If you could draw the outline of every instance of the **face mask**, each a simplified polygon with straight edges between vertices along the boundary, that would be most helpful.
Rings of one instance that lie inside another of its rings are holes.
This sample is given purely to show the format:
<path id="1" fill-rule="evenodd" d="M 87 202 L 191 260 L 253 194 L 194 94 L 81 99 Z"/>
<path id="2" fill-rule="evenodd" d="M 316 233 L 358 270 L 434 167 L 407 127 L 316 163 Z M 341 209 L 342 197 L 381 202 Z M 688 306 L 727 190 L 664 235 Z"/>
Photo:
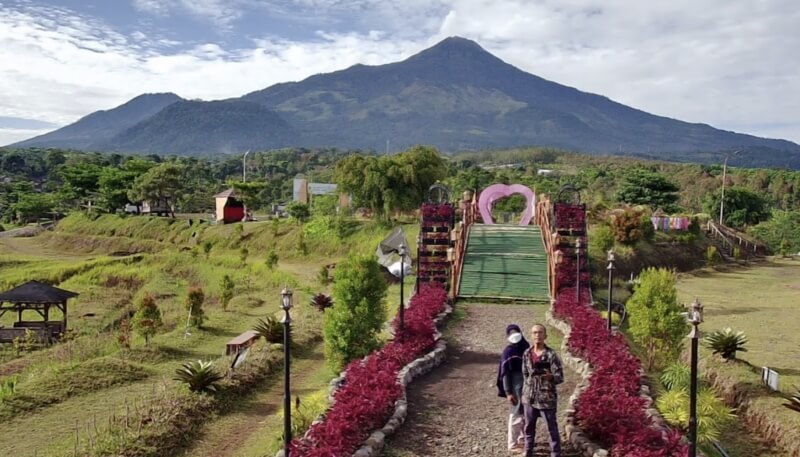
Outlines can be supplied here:
<path id="1" fill-rule="evenodd" d="M 519 343 L 522 339 L 522 334 L 520 333 L 516 333 L 516 332 L 508 336 L 508 340 L 510 344 L 515 344 Z"/>

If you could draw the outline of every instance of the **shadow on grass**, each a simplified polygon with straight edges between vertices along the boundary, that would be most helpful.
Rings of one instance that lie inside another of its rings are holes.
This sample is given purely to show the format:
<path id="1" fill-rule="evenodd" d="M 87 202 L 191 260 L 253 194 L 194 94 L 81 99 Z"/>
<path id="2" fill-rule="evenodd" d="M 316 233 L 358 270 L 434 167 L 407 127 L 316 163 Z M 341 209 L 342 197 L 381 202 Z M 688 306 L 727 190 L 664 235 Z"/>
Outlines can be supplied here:
<path id="1" fill-rule="evenodd" d="M 760 311 L 764 311 L 763 308 L 749 307 L 741 307 L 737 308 L 717 309 L 710 309 L 707 311 L 707 315 L 712 316 L 719 316 L 740 315 Z"/>

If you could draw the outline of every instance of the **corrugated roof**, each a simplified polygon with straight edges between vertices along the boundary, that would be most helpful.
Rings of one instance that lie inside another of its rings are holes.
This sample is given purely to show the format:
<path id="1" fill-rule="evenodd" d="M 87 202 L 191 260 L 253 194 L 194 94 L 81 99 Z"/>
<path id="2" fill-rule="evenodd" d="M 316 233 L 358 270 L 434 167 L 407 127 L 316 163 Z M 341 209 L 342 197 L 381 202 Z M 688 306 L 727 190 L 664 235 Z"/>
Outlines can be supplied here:
<path id="1" fill-rule="evenodd" d="M 36 281 L 30 281 L 0 294 L 0 302 L 23 303 L 60 303 L 74 297 L 78 296 L 79 294 Z"/>

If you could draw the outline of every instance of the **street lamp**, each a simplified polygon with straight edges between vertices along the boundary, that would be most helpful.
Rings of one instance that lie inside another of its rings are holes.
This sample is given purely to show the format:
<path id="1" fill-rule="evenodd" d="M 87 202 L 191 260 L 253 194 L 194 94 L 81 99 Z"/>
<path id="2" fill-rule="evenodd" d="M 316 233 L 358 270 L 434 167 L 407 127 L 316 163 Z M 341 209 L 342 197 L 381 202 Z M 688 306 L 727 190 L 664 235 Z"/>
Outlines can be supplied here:
<path id="1" fill-rule="evenodd" d="M 740 149 L 726 155 L 723 168 L 722 185 L 720 207 L 719 224 L 723 226 L 724 199 L 725 187 L 726 176 L 727 162 L 730 156 L 735 155 L 743 150 Z"/>
<path id="2" fill-rule="evenodd" d="M 292 307 L 292 291 L 285 287 L 281 292 L 281 307 L 285 313 L 283 321 L 284 329 L 284 430 L 284 457 L 289 457 L 291 437 L 291 409 L 290 386 L 290 325 L 291 321 L 289 311 Z"/>
<path id="3" fill-rule="evenodd" d="M 246 159 L 247 155 L 252 151 L 248 150 L 244 153 L 243 160 L 243 182 L 246 182 Z"/>
<path id="4" fill-rule="evenodd" d="M 400 325 L 400 333 L 401 337 L 404 330 L 404 258 L 407 252 L 405 244 L 401 243 L 398 248 L 398 253 L 400 256 L 400 305 L 399 309 Z"/>
<path id="5" fill-rule="evenodd" d="M 580 237 L 578 237 L 575 244 L 576 248 L 577 260 L 577 270 L 576 283 L 577 303 L 580 304 L 581 284 L 580 286 L 581 278 L 581 260 L 580 256 L 581 242 Z"/>
<path id="6" fill-rule="evenodd" d="M 615 269 L 614 260 L 615 262 L 615 256 L 613 250 L 609 250 L 607 258 L 608 262 L 607 271 L 608 269 L 608 288 L 607 317 L 608 321 L 607 326 L 609 333 L 612 329 L 612 296 L 613 290 L 612 285 L 613 277 L 613 273 Z"/>
<path id="7" fill-rule="evenodd" d="M 697 453 L 697 390 L 698 340 L 700 337 L 699 324 L 703 322 L 703 306 L 697 297 L 691 304 L 688 317 L 689 322 L 692 326 L 692 330 L 688 336 L 691 340 L 691 361 L 690 384 L 690 402 L 689 435 L 690 446 L 689 449 L 689 457 L 696 457 Z"/>

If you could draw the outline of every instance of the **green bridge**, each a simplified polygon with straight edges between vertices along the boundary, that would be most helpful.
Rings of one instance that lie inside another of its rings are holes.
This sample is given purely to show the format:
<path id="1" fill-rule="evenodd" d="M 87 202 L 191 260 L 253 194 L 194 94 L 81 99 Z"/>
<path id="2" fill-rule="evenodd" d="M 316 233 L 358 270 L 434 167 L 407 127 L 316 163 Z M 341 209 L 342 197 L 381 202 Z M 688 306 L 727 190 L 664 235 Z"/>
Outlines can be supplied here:
<path id="1" fill-rule="evenodd" d="M 458 295 L 459 298 L 503 299 L 550 302 L 547 273 L 547 258 L 540 229 L 535 226 L 473 224 L 470 228 L 462 269 Z"/>

